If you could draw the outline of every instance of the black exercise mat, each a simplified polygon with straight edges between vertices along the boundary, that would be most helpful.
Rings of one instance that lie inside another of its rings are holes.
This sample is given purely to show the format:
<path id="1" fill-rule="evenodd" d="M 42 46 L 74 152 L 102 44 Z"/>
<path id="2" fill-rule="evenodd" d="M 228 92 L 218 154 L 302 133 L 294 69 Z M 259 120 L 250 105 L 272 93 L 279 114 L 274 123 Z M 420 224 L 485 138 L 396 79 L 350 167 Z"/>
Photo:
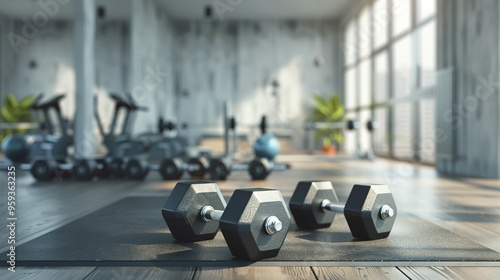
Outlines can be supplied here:
<path id="1" fill-rule="evenodd" d="M 139 265 L 143 263 L 162 265 L 216 265 L 227 264 L 234 265 L 242 262 L 232 257 L 220 232 L 214 240 L 188 244 L 175 242 L 161 216 L 161 209 L 167 197 L 128 197 L 24 244 L 18 247 L 16 253 L 18 265 L 42 265 L 46 266 L 71 265 Z M 278 257 L 261 261 L 319 261 L 349 262 L 354 261 L 394 261 L 398 262 L 425 261 L 500 261 L 500 254 L 494 251 L 412 215 L 400 215 L 389 238 L 375 241 L 354 241 L 349 231 L 343 215 L 338 215 L 332 227 L 315 231 L 306 231 L 298 230 L 293 222 L 284 245 Z M 4 260 L 7 253 L 2 253 Z"/>

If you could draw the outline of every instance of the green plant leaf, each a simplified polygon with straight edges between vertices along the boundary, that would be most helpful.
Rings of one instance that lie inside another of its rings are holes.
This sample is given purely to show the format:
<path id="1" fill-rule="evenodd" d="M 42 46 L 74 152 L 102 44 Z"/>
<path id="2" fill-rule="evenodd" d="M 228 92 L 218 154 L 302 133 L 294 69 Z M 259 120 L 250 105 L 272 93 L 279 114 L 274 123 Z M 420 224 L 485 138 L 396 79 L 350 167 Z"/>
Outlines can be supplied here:
<path id="1" fill-rule="evenodd" d="M 330 108 L 329 108 L 327 100 L 326 100 L 320 96 L 316 96 L 318 95 L 314 96 L 313 97 L 316 106 L 315 108 L 317 115 L 320 116 L 326 117 L 329 114 Z"/>
<path id="2" fill-rule="evenodd" d="M 1 113 L 3 118 L 8 122 L 14 122 L 16 121 L 16 117 L 9 111 L 8 107 L 5 106 L 1 108 Z"/>
<path id="3" fill-rule="evenodd" d="M 7 95 L 4 100 L 4 106 L 8 107 L 9 109 L 11 108 L 13 109 L 18 107 L 18 103 L 16 97 L 11 93 Z"/>
<path id="4" fill-rule="evenodd" d="M 314 95 L 313 99 L 315 106 L 310 109 L 310 114 L 308 119 L 311 121 L 324 122 L 338 122 L 343 120 L 346 111 L 341 99 L 339 95 L 334 94 L 327 98 L 324 98 L 318 95 Z M 344 139 L 343 138 L 342 129 L 318 129 L 314 135 L 316 139 L 323 138 L 321 139 L 325 142 L 323 143 L 335 141 L 338 143 L 342 143 Z"/>
<path id="5" fill-rule="evenodd" d="M 29 110 L 36 98 L 36 96 L 34 95 L 30 95 L 22 99 L 19 103 L 19 105 L 20 109 L 25 110 L 25 109 L 29 111 Z"/>

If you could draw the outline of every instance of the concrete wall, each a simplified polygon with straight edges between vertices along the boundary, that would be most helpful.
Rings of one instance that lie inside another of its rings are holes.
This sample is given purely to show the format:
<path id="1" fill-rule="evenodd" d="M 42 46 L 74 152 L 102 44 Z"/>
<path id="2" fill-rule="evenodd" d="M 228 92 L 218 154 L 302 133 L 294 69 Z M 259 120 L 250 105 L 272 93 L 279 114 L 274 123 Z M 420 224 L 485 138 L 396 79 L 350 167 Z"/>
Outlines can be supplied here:
<path id="1" fill-rule="evenodd" d="M 159 115 L 169 119 L 177 119 L 181 122 L 199 123 L 203 122 L 216 125 L 216 129 L 200 128 L 187 130 L 187 135 L 195 139 L 205 133 L 222 133 L 221 115 L 222 101 L 229 100 L 231 113 L 237 116 L 240 123 L 256 125 L 263 114 L 267 114 L 272 123 L 300 122 L 305 119 L 308 106 L 312 105 L 312 94 L 327 95 L 342 91 L 341 72 L 337 24 L 331 21 L 247 21 L 243 22 L 217 21 L 172 21 L 155 0 L 142 1 L 132 1 L 132 17 L 130 22 L 98 22 L 96 33 L 96 92 L 99 97 L 99 111 L 105 125 L 109 124 L 111 116 L 111 103 L 105 95 L 110 92 L 129 92 L 141 105 L 149 107 L 149 111 L 138 113 L 133 129 L 134 133 L 155 131 Z M 5 35 L 0 42 L 2 65 L 0 71 L 1 96 L 11 91 L 22 97 L 28 94 L 43 92 L 47 95 L 64 92 L 68 95 L 63 104 L 65 116 L 73 120 L 75 105 L 74 97 L 75 85 L 73 66 L 73 23 L 51 21 L 37 32 L 17 53 L 6 45 Z M 21 34 L 24 22 L 15 20 L 3 19 L 1 30 Z M 296 147 L 303 148 L 304 136 L 292 131 L 275 131 L 276 133 L 295 135 Z M 324 64 L 318 68 L 314 63 L 314 59 L 320 56 L 324 57 Z M 281 85 L 274 96 L 272 83 L 275 79 Z M 258 133 L 257 129 L 240 129 L 244 133 Z M 29 66 L 33 60 L 36 65 L 33 69 Z"/>
<path id="2" fill-rule="evenodd" d="M 130 42 L 131 50 L 131 83 L 130 88 L 133 98 L 140 104 L 149 108 L 149 112 L 144 112 L 138 113 L 135 119 L 135 124 L 133 128 L 133 133 L 150 132 L 157 132 L 157 126 L 159 115 L 170 120 L 173 116 L 174 102 L 173 63 L 172 55 L 173 53 L 173 38 L 171 28 L 171 24 L 166 13 L 158 4 L 156 0 L 147 0 L 145 1 L 132 1 L 131 38 Z"/>
<path id="3" fill-rule="evenodd" d="M 73 51 L 74 43 L 74 30 L 72 22 L 62 21 L 52 21 L 35 33 L 25 44 L 19 45 L 17 53 L 7 37 L 9 33 L 22 36 L 25 22 L 3 18 L 2 23 L 2 35 L 0 41 L 0 57 L 1 63 L 0 76 L 0 95 L 2 99 L 7 93 L 13 93 L 20 98 L 24 97 L 30 94 L 37 94 L 43 92 L 46 97 L 54 94 L 65 93 L 66 97 L 62 103 L 64 116 L 73 120 L 75 109 L 75 80 L 73 67 L 74 63 Z M 130 54 L 129 41 L 129 25 L 125 22 L 97 22 L 95 54 L 96 60 L 96 83 L 95 90 L 99 97 L 99 111 L 105 124 L 109 124 L 111 117 L 111 102 L 106 95 L 110 92 L 125 92 L 129 87 L 129 58 Z"/>
<path id="4" fill-rule="evenodd" d="M 227 99 L 230 103 L 230 109 L 242 124 L 257 124 L 264 113 L 272 123 L 300 122 L 305 119 L 308 106 L 312 105 L 312 94 L 328 95 L 340 91 L 340 83 L 335 68 L 338 58 L 336 47 L 337 24 L 330 21 L 288 21 L 242 22 L 174 21 L 175 34 L 174 63 L 177 100 L 175 115 L 181 122 L 185 121 L 198 123 L 207 122 L 218 127 L 214 129 L 198 125 L 195 130 L 189 130 L 189 135 L 195 136 L 207 133 L 220 131 L 222 102 Z M 303 135 L 294 131 L 275 131 L 274 132 L 298 135 L 295 140 L 298 148 L 302 148 Z M 314 59 L 319 56 L 323 56 L 325 63 L 320 67 L 315 66 Z M 281 85 L 274 96 L 272 83 L 275 79 Z M 251 132 L 253 131 L 240 126 L 240 131 Z"/>
<path id="5" fill-rule="evenodd" d="M 483 177 L 500 177 L 500 122 L 499 115 L 500 107 L 498 94 L 499 90 L 499 22 L 498 16 L 500 7 L 499 1 L 494 0 L 441 0 L 438 6 L 438 50 L 437 57 L 438 69 L 452 68 L 454 72 L 453 79 L 453 114 L 450 114 L 450 123 L 453 127 L 452 135 L 444 135 L 452 138 L 455 149 L 454 160 L 449 160 L 437 158 L 437 169 L 443 173 Z"/>

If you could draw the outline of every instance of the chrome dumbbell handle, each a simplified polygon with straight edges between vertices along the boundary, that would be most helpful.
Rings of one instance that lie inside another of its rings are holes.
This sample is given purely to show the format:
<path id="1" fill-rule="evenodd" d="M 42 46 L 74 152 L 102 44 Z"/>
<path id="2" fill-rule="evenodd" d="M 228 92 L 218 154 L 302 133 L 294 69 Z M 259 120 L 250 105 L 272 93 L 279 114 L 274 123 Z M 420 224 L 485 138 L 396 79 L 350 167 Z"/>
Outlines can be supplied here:
<path id="1" fill-rule="evenodd" d="M 345 205 L 334 203 L 327 199 L 326 199 L 321 202 L 320 207 L 322 211 L 329 211 L 337 213 L 343 213 L 345 209 Z M 394 209 L 388 205 L 383 205 L 380 207 L 379 214 L 380 216 L 383 220 L 394 217 L 395 213 Z"/>
<path id="2" fill-rule="evenodd" d="M 220 221 L 222 215 L 223 215 L 224 211 L 220 210 L 216 210 L 211 206 L 205 206 L 200 210 L 200 215 L 203 220 L 207 222 L 212 220 L 215 221 Z M 266 232 L 270 235 L 272 235 L 276 233 L 281 231 L 283 226 L 281 221 L 280 221 L 278 217 L 274 216 L 267 217 L 264 223 L 264 228 Z"/>

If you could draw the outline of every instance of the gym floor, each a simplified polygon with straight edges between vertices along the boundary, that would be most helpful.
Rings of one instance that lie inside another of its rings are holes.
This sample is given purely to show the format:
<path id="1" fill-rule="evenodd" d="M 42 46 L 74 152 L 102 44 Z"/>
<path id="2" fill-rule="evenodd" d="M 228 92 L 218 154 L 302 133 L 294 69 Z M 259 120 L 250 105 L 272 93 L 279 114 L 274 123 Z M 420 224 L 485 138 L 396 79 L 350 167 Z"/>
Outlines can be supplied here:
<path id="1" fill-rule="evenodd" d="M 398 222 L 414 215 L 435 225 L 494 251 L 500 254 L 500 204 L 500 183 L 496 180 L 461 178 L 446 178 L 438 176 L 432 167 L 380 159 L 365 161 L 339 156 L 334 157 L 318 156 L 281 156 L 278 160 L 293 163 L 293 169 L 285 172 L 275 172 L 265 181 L 260 182 L 250 181 L 247 174 L 243 172 L 233 174 L 228 181 L 218 183 L 226 199 L 236 188 L 259 187 L 277 188 L 281 191 L 287 203 L 298 181 L 308 179 L 332 180 L 341 200 L 345 200 L 352 185 L 356 183 L 386 183 L 391 186 L 399 211 Z M 380 261 L 346 262 L 281 262 L 271 260 L 242 265 L 236 262 L 232 265 L 213 265 L 196 267 L 184 262 L 175 267 L 159 265 L 153 266 L 135 266 L 130 264 L 113 266 L 82 266 L 76 262 L 74 266 L 58 266 L 56 262 L 45 267 L 16 267 L 17 273 L 3 274 L 2 279 L 23 279 L 34 276 L 38 279 L 211 279 L 217 278 L 242 279 L 350 279 L 354 278 L 373 279 L 497 279 L 500 274 L 499 261 L 446 261 L 384 262 Z M 18 247 L 100 209 L 127 197 L 136 196 L 167 198 L 176 181 L 163 182 L 157 174 L 152 174 L 143 182 L 119 181 L 97 181 L 90 183 L 67 181 L 38 184 L 27 174 L 17 174 L 18 227 L 16 235 Z M 3 229 L 0 239 L 5 241 L 7 232 Z M 373 243 L 365 242 L 366 250 L 372 249 Z M 7 250 L 6 242 L 2 241 L 2 252 Z M 5 173 L 1 173 L 0 181 L 6 182 Z M 2 200 L 0 207 L 7 207 L 6 201 Z"/>

